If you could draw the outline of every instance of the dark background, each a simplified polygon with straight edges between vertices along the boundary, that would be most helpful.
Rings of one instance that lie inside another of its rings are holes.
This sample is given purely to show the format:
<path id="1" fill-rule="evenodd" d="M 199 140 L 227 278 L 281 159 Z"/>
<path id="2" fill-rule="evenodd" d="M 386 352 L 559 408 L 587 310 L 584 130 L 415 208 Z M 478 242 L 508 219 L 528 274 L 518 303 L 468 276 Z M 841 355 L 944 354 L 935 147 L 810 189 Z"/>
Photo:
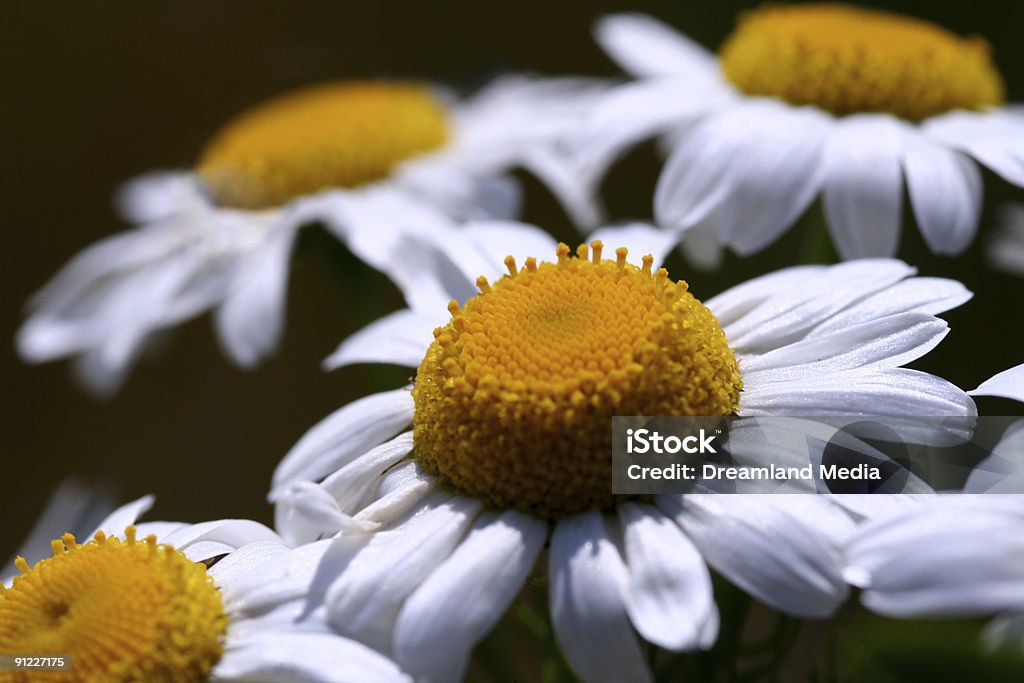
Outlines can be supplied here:
<path id="1" fill-rule="evenodd" d="M 117 183 L 149 169 L 188 166 L 207 136 L 243 107 L 292 86 L 336 77 L 419 76 L 469 88 L 506 69 L 554 74 L 614 75 L 616 70 L 589 38 L 590 21 L 603 12 L 632 9 L 654 13 L 713 49 L 727 34 L 738 10 L 755 2 L 561 2 L 525 0 L 511 3 L 399 2 L 4 2 L 0 38 L 4 71 L 2 145 L 4 246 L 2 250 L 2 467 L 4 524 L 0 531 L 0 562 L 17 547 L 56 482 L 72 474 L 110 484 L 124 501 L 151 491 L 159 496 L 154 518 L 194 521 L 230 515 L 270 520 L 265 497 L 273 467 L 297 438 L 318 419 L 355 397 L 400 383 L 409 372 L 363 366 L 322 374 L 318 363 L 344 336 L 401 301 L 389 284 L 315 230 L 304 238 L 294 259 L 287 328 L 280 353 L 257 372 L 238 371 L 221 355 L 207 317 L 185 324 L 134 370 L 120 393 L 108 401 L 96 400 L 74 384 L 66 362 L 29 368 L 16 358 L 12 342 L 24 301 L 76 252 L 107 234 L 124 229 L 110 206 Z M 978 294 L 974 301 L 947 316 L 954 330 L 941 346 L 915 367 L 938 372 L 967 388 L 1024 358 L 1020 322 L 1024 281 L 984 270 L 979 243 L 960 259 L 930 258 L 910 227 L 901 254 L 928 274 L 961 278 Z M 960 33 L 976 33 L 990 40 L 1013 100 L 1024 100 L 1024 4 L 1002 0 L 948 1 L 889 2 L 884 6 L 931 19 Z M 657 168 L 652 151 L 643 148 L 615 169 L 606 187 L 614 217 L 647 217 Z M 672 275 L 686 277 L 702 299 L 745 277 L 790 264 L 800 236 L 797 230 L 753 262 L 729 261 L 724 272 L 706 277 L 672 261 Z M 527 179 L 526 218 L 569 238 L 573 234 L 557 206 L 537 183 Z M 1023 195 L 986 173 L 989 198 Z M 987 400 L 980 407 L 997 415 L 1020 410 L 1010 402 Z"/>

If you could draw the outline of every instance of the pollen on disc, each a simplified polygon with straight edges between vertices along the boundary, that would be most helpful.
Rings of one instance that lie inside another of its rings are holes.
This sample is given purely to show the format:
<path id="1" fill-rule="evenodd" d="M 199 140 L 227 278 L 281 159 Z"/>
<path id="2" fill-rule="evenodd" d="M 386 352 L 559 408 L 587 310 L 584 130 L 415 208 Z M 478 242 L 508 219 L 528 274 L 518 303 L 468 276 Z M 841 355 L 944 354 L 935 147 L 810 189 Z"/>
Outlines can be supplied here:
<path id="1" fill-rule="evenodd" d="M 47 672 L 45 680 L 72 683 L 147 682 L 188 683 L 207 680 L 221 654 L 228 621 L 219 592 L 202 564 L 194 562 L 173 548 L 157 543 L 155 537 L 137 540 L 133 526 L 128 528 L 125 541 L 98 533 L 94 539 L 80 545 L 69 533 L 52 543 L 53 555 L 30 567 L 23 560 L 18 564 L 22 574 L 14 578 L 11 588 L 0 592 L 0 652 L 71 654 L 72 669 Z M 16 676 L 24 672 L 0 672 L 0 681 L 30 681 Z"/>
<path id="2" fill-rule="evenodd" d="M 573 257 L 565 244 L 558 248 L 555 262 L 526 261 L 523 269 L 506 260 L 508 274 L 495 283 L 481 282 L 481 292 L 461 307 L 451 307 L 452 320 L 438 332 L 418 371 L 414 390 L 414 456 L 426 470 L 439 476 L 457 490 L 500 508 L 511 507 L 547 517 L 611 505 L 611 417 L 617 415 L 729 415 L 737 408 L 742 379 L 733 353 L 714 315 L 689 293 L 685 282 L 672 282 L 663 268 L 651 273 L 651 259 L 643 258 L 641 267 L 628 263 L 626 249 L 612 250 L 615 259 L 601 259 L 604 245 L 596 242 L 590 249 L 579 249 Z"/>
<path id="3" fill-rule="evenodd" d="M 376 82 L 338 82 L 312 86 L 277 97 L 246 111 L 224 126 L 206 146 L 196 168 L 212 198 L 220 205 L 249 209 L 260 209 L 280 205 L 296 197 L 331 188 L 353 188 L 387 178 L 398 163 L 444 146 L 450 132 L 445 106 L 429 88 L 419 84 Z"/>
<path id="4" fill-rule="evenodd" d="M 839 4 L 810 4 L 802 5 L 768 5 L 743 13 L 737 27 L 719 50 L 723 74 L 742 91 L 752 95 L 776 97 L 797 105 L 813 105 L 838 115 L 866 112 L 884 112 L 915 121 L 956 109 L 977 110 L 1004 103 L 1003 79 L 991 58 L 989 46 L 978 37 L 963 38 L 926 21 L 893 13 Z"/>

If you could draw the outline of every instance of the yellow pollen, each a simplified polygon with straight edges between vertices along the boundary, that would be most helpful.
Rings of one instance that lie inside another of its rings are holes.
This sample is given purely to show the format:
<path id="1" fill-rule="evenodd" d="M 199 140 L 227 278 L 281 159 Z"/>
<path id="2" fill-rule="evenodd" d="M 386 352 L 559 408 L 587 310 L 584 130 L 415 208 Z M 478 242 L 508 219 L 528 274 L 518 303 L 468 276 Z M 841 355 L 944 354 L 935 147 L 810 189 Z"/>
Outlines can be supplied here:
<path id="1" fill-rule="evenodd" d="M 915 122 L 953 109 L 978 110 L 1005 102 L 1002 77 L 992 61 L 988 44 L 978 37 L 962 38 L 938 26 L 916 18 L 840 4 L 766 6 L 743 14 L 737 27 L 719 51 L 725 77 L 747 94 L 781 98 L 795 105 L 813 105 L 837 115 L 865 112 L 887 112 Z"/>
<path id="2" fill-rule="evenodd" d="M 213 199 L 220 204 L 247 209 L 260 209 L 280 205 L 296 197 L 335 187 L 354 187 L 386 178 L 397 163 L 443 146 L 448 137 L 448 125 L 445 107 L 426 86 L 404 83 L 340 82 L 307 87 L 272 99 L 252 108 L 232 120 L 208 143 L 196 167 Z"/>
<path id="3" fill-rule="evenodd" d="M 556 264 L 529 259 L 521 270 L 510 256 L 505 262 L 509 274 L 493 284 L 479 279 L 480 293 L 461 307 L 452 301 L 450 323 L 435 331 L 435 338 L 419 368 L 414 389 L 414 456 L 426 470 L 441 477 L 457 490 L 499 508 L 513 507 L 546 518 L 611 505 L 611 417 L 618 415 L 728 415 L 736 411 L 742 380 L 732 351 L 714 315 L 689 293 L 686 282 L 672 282 L 663 268 L 651 274 L 652 257 L 643 257 L 643 268 L 627 263 L 627 249 L 617 249 L 615 261 L 601 259 L 603 244 L 594 241 L 591 261 L 584 245 L 570 258 L 568 245 L 558 245 Z"/>
<path id="4" fill-rule="evenodd" d="M 0 653 L 71 654 L 72 670 L 46 672 L 45 681 L 85 683 L 130 682 L 190 683 L 206 680 L 221 655 L 227 622 L 220 594 L 202 563 L 195 563 L 170 546 L 158 544 L 153 536 L 137 542 L 134 527 L 128 527 L 125 542 L 99 533 L 89 543 L 77 544 L 70 533 L 52 543 L 53 555 L 30 568 L 22 557 L 16 563 L 22 574 L 14 578 L 12 587 L 0 591 Z M 29 682 L 33 674 L 23 671 L 0 671 L 0 682 L 13 683 Z"/>

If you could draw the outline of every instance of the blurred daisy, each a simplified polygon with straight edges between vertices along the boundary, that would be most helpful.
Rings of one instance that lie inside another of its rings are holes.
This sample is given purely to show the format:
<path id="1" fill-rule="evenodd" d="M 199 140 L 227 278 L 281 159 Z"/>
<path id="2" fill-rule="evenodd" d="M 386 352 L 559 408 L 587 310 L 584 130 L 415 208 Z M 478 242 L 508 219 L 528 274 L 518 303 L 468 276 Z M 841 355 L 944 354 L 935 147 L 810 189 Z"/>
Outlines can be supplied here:
<path id="1" fill-rule="evenodd" d="M 152 503 L 149 496 L 114 512 L 88 542 L 80 543 L 69 532 L 51 543 L 53 555 L 31 566 L 22 558 L 17 561 L 20 574 L 0 588 L 0 651 L 49 654 L 66 653 L 72 656 L 75 681 L 256 681 L 277 680 L 325 682 L 409 681 L 392 662 L 362 645 L 330 633 L 290 628 L 288 622 L 248 619 L 231 606 L 247 598 L 241 583 L 265 572 L 288 553 L 276 534 L 262 525 L 246 520 L 223 520 L 193 525 L 172 523 L 131 524 L 136 516 Z M 53 680 L 66 680 L 55 672 Z"/>
<path id="2" fill-rule="evenodd" d="M 1006 105 L 1002 77 L 991 59 L 988 45 L 978 37 L 962 38 L 926 21 L 881 11 L 839 4 L 769 5 L 744 13 L 716 56 L 658 21 L 642 15 L 614 15 L 603 18 L 596 27 L 597 41 L 636 81 L 613 90 L 578 132 L 571 147 L 584 194 L 593 194 L 605 171 L 619 154 L 644 138 L 660 134 L 670 154 L 655 191 L 654 214 L 661 227 L 686 232 L 685 249 L 698 262 L 715 266 L 725 245 L 743 257 L 773 243 L 820 195 L 832 240 L 843 259 L 895 255 L 899 242 L 904 184 L 923 239 L 936 254 L 959 254 L 973 241 L 983 196 L 979 162 L 1015 185 L 1024 186 L 1024 111 Z"/>
<path id="3" fill-rule="evenodd" d="M 818 619 L 830 615 L 847 595 L 838 550 L 856 520 L 823 496 L 662 495 L 645 502 L 612 496 L 609 419 L 614 415 L 949 415 L 948 433 L 934 435 L 941 440 L 969 432 L 975 410 L 972 399 L 943 379 L 899 367 L 938 345 L 948 326 L 934 315 L 966 301 L 971 294 L 954 281 L 912 277 L 913 270 L 899 261 L 863 261 L 832 267 L 798 267 L 758 278 L 702 303 L 656 264 L 673 243 L 649 225 L 605 230 L 575 253 L 530 226 L 482 224 L 406 246 L 423 264 L 446 263 L 486 273 L 469 299 L 450 302 L 439 328 L 437 311 L 406 310 L 385 318 L 344 343 L 330 363 L 377 361 L 418 367 L 414 388 L 371 395 L 341 409 L 311 430 L 282 462 L 273 478 L 278 530 L 292 543 L 341 532 L 337 553 L 346 555 L 324 597 L 327 618 L 338 630 L 385 652 L 419 680 L 459 680 L 471 650 L 516 597 L 547 544 L 552 619 L 557 637 L 574 670 L 586 681 L 651 680 L 639 636 L 660 647 L 681 650 L 710 647 L 719 627 L 707 564 L 763 602 L 787 613 Z M 654 249 L 635 266 L 622 246 L 606 258 L 602 238 L 610 244 L 651 245 Z M 558 258 L 542 263 L 524 254 L 543 244 Z M 444 282 L 457 293 L 470 283 L 448 268 Z M 350 533 L 360 525 L 375 527 L 374 535 Z"/>
<path id="4" fill-rule="evenodd" d="M 1011 203 L 1003 206 L 999 209 L 997 231 L 989 244 L 987 252 L 989 263 L 994 267 L 1002 271 L 1015 275 L 1024 276 L 1024 204 Z"/>
<path id="5" fill-rule="evenodd" d="M 107 238 L 77 256 L 29 302 L 30 315 L 17 337 L 20 355 L 34 363 L 74 355 L 84 381 L 98 392 L 114 390 L 150 335 L 212 309 L 219 336 L 227 353 L 241 366 L 251 366 L 275 349 L 282 330 L 290 252 L 299 227 L 318 220 L 324 222 L 358 257 L 390 274 L 409 297 L 416 289 L 380 257 L 400 229 L 429 230 L 454 218 L 511 215 L 518 210 L 518 187 L 504 174 L 574 121 L 594 83 L 575 80 L 537 80 L 513 77 L 500 79 L 467 101 L 455 101 L 427 85 L 395 82 L 336 82 L 307 87 L 261 103 L 231 120 L 207 143 L 193 170 L 147 175 L 128 184 L 121 198 L 123 214 L 139 228 Z"/>

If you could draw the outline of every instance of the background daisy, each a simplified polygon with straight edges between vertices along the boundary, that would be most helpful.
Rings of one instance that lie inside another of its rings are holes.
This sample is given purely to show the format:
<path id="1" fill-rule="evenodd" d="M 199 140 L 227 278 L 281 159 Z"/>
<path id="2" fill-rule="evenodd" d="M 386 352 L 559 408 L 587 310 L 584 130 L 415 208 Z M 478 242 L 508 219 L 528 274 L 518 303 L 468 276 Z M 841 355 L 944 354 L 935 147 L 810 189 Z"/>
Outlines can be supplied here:
<path id="1" fill-rule="evenodd" d="M 722 246 L 746 257 L 774 242 L 820 196 L 832 241 L 843 259 L 895 255 L 899 244 L 904 186 L 923 238 L 934 253 L 959 255 L 974 239 L 982 203 L 980 163 L 1017 186 L 1024 186 L 1024 119 L 1018 106 L 1006 106 L 1001 76 L 981 39 L 964 39 L 922 20 L 847 5 L 814 4 L 766 7 L 743 13 L 716 56 L 653 17 L 629 14 L 603 17 L 594 32 L 603 49 L 636 80 L 611 92 L 570 143 L 572 161 L 588 193 L 593 194 L 611 162 L 642 139 L 660 134 L 669 153 L 654 196 L 654 216 L 661 227 L 686 233 L 684 247 L 696 263 L 718 264 Z"/>
<path id="2" fill-rule="evenodd" d="M 426 84 L 378 81 L 343 81 L 310 86 L 272 98 L 237 115 L 207 143 L 192 171 L 150 174 L 127 184 L 121 198 L 122 212 L 138 229 L 111 237 L 83 251 L 29 302 L 30 315 L 16 338 L 21 355 L 34 363 L 72 355 L 83 380 L 99 393 L 115 390 L 150 335 L 212 309 L 222 346 L 239 365 L 250 367 L 276 348 L 282 329 L 291 250 L 299 227 L 321 221 L 361 259 L 392 276 L 408 298 L 415 295 L 415 286 L 381 259 L 403 230 L 428 231 L 456 218 L 514 215 L 518 210 L 518 188 L 505 174 L 575 122 L 597 84 L 589 81 L 500 78 L 467 101 L 454 100 Z"/>

